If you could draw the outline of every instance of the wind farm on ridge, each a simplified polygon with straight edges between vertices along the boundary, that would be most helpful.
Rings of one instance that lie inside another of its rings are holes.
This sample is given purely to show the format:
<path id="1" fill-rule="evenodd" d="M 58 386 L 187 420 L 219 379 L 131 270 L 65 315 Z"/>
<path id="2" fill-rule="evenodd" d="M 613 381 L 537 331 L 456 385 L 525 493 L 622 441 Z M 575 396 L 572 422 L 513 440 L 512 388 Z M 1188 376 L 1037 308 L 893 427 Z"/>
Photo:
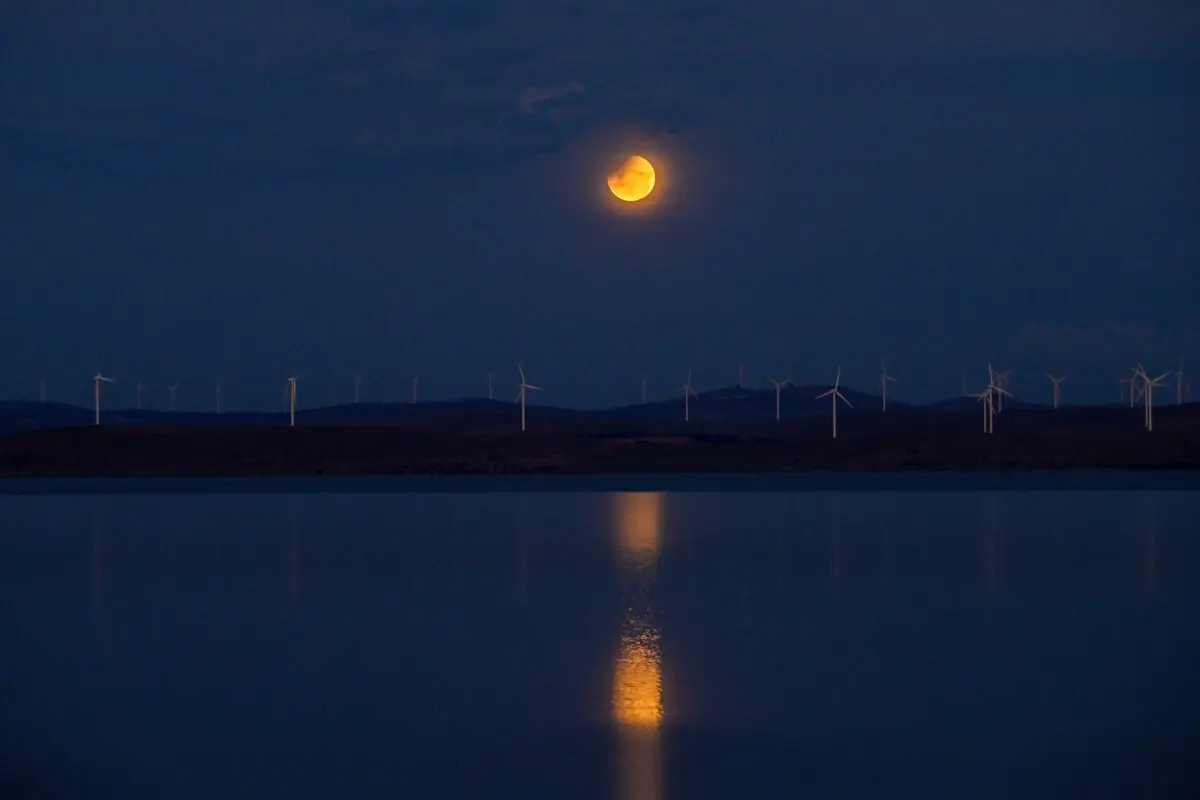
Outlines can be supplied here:
<path id="1" fill-rule="evenodd" d="M 529 382 L 524 363 L 515 364 L 516 392 L 511 402 L 496 399 L 497 373 L 485 373 L 486 397 L 447 401 L 421 401 L 414 375 L 410 402 L 363 402 L 361 375 L 352 376 L 353 403 L 300 407 L 304 380 L 294 373 L 283 382 L 283 414 L 222 408 L 223 381 L 217 381 L 210 411 L 177 411 L 178 381 L 168 386 L 168 410 L 149 409 L 143 401 L 147 388 L 140 378 L 133 382 L 133 407 L 110 401 L 120 380 L 95 370 L 91 410 L 50 401 L 45 380 L 39 383 L 39 401 L 0 403 L 0 466 L 5 474 L 92 474 L 100 468 L 83 466 L 99 441 L 128 440 L 117 447 L 128 462 L 150 441 L 188 440 L 177 456 L 162 448 L 143 467 L 119 466 L 108 456 L 105 469 L 165 473 L 243 474 L 255 463 L 265 473 L 347 472 L 645 471 L 824 469 L 949 469 L 1046 467 L 1051 468 L 1194 468 L 1200 465 L 1200 404 L 1191 404 L 1182 359 L 1178 369 L 1153 376 L 1139 363 L 1121 379 L 1119 401 L 1103 405 L 1072 405 L 1062 402 L 1066 376 L 1046 372 L 1045 397 L 1016 396 L 1012 372 L 987 364 L 987 384 L 978 392 L 968 391 L 964 372 L 962 396 L 919 405 L 889 398 L 889 388 L 904 385 L 881 361 L 877 394 L 856 391 L 844 384 L 840 366 L 827 386 L 800 385 L 766 374 L 763 389 L 745 386 L 745 364 L 737 364 L 738 385 L 697 392 L 691 369 L 673 397 L 651 400 L 646 376 L 640 379 L 641 402 L 593 411 L 531 403 L 532 392 L 552 396 L 553 388 Z M 203 448 L 220 440 L 226 452 L 238 452 L 239 465 L 219 463 L 223 457 L 209 453 L 204 468 L 189 464 Z M 364 429 L 392 449 L 367 458 L 361 454 Z M 319 452 L 298 459 L 277 451 L 319 439 Z M 1161 405 L 1162 390 L 1174 387 L 1174 404 Z M 413 459 L 414 441 L 433 454 Z M 469 454 L 472 446 L 487 452 L 482 460 Z M 633 449 L 614 457 L 622 441 Z M 439 449 L 450 462 L 438 461 Z"/>

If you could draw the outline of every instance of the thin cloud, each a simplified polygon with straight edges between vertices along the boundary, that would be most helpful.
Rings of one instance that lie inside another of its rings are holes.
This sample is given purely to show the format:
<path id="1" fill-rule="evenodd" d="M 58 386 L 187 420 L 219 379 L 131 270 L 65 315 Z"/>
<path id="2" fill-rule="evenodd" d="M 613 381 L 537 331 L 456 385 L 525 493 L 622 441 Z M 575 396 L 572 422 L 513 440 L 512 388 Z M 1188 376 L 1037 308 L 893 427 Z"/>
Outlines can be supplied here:
<path id="1" fill-rule="evenodd" d="M 523 113 L 529 114 L 553 101 L 559 100 L 583 93 L 585 89 L 577 81 L 571 81 L 557 86 L 539 87 L 527 87 L 521 94 L 518 100 L 518 106 Z"/>
<path id="2" fill-rule="evenodd" d="M 713 105 L 736 102 L 741 92 L 795 78 L 816 79 L 804 67 L 814 56 L 975 55 L 1183 52 L 1200 42 L 1200 12 L 1189 3 L 1157 3 L 1152 10 L 1121 0 L 1013 4 L 1012 0 L 969 3 L 932 0 L 917 7 L 876 0 L 842 0 L 836 3 L 784 4 L 762 0 L 733 3 L 698 0 L 543 0 L 304 0 L 284 6 L 264 0 L 243 0 L 236 14 L 202 0 L 115 0 L 39 11 L 37 44 L 18 48 L 1 94 L 7 112 L 0 131 L 11 157 L 28 163 L 63 164 L 134 174 L 212 174 L 217 171 L 307 174 L 370 163 L 374 169 L 419 164 L 488 165 L 551 152 L 614 118 L 678 126 L 688 120 L 714 117 Z M 67 57 L 83 68 L 60 69 Z M 0 19 L 32 26 L 10 14 Z"/>

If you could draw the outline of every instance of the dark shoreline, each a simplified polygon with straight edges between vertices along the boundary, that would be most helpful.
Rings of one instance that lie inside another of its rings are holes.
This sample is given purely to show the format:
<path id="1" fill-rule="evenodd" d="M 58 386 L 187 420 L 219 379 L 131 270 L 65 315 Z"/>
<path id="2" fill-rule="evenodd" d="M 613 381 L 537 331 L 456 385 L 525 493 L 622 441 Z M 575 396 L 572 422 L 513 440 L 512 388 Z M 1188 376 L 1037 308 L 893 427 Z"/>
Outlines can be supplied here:
<path id="1" fill-rule="evenodd" d="M 0 478 L 70 478 L 383 476 L 388 475 L 625 475 L 795 473 L 880 473 L 1048 471 L 1190 471 L 1200 469 L 1200 433 L 1189 426 L 1174 430 L 1031 429 L 987 436 L 978 432 L 958 431 L 819 438 L 810 433 L 776 434 L 761 430 L 711 430 L 704 432 L 599 430 L 534 432 L 456 431 L 440 428 L 351 426 L 193 428 L 189 427 L 78 427 L 23 432 L 0 437 Z"/>

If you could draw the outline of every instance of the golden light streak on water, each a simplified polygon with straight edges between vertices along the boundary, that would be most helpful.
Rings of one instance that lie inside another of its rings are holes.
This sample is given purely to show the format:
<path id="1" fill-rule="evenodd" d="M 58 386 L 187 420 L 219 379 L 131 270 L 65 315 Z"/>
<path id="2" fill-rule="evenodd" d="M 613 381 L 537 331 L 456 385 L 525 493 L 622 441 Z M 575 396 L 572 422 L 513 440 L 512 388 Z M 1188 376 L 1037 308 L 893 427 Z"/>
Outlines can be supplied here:
<path id="1" fill-rule="evenodd" d="M 617 797 L 621 800 L 659 800 L 662 796 L 662 779 L 660 730 L 664 717 L 660 635 L 648 597 L 655 575 L 662 539 L 664 495 L 660 493 L 621 493 L 614 496 L 617 555 L 626 590 L 627 608 L 614 670 L 612 711 L 617 727 Z"/>

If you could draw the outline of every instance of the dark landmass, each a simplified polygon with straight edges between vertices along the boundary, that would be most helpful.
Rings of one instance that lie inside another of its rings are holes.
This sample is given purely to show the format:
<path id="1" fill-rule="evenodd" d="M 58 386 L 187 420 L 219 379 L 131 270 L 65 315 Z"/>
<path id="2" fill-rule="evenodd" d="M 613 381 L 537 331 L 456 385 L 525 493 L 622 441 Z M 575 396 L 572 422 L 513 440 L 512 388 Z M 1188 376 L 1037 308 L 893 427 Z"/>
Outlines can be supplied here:
<path id="1" fill-rule="evenodd" d="M 520 423 L 516 404 L 482 398 L 415 403 L 358 403 L 296 409 L 297 425 L 331 425 L 396 424 L 444 427 L 451 424 L 470 429 L 491 428 L 510 431 Z M 558 431 L 563 425 L 578 427 L 605 423 L 640 424 L 648 426 L 672 428 L 683 422 L 684 411 L 681 396 L 642 404 L 599 409 L 582 409 L 530 404 L 530 425 L 551 426 Z M 287 425 L 287 415 L 281 412 L 231 411 L 222 414 L 192 410 L 132 409 L 105 404 L 102 415 L 103 424 L 121 427 L 255 427 Z M 760 425 L 775 419 L 775 390 L 749 389 L 733 386 L 702 392 L 690 402 L 690 417 L 692 425 Z M 0 401 L 0 434 L 29 430 L 92 425 L 94 409 L 52 402 Z M 816 399 L 828 386 L 786 386 L 780 399 L 782 422 L 787 423 L 823 416 L 828 423 L 830 401 Z M 911 405 L 889 398 L 889 413 L 975 413 L 979 419 L 980 405 L 973 397 L 955 397 L 924 405 Z M 879 416 L 880 398 L 842 386 L 842 391 L 854 407 L 839 407 L 839 420 Z M 1009 404 L 1013 410 L 1046 410 L 1015 397 Z M 1120 409 L 1131 419 L 1140 419 L 1140 408 L 1132 413 L 1127 406 Z"/>
<path id="2" fill-rule="evenodd" d="M 751 423 L 716 420 L 711 414 L 691 423 L 623 420 L 612 411 L 590 413 L 530 408 L 530 430 L 523 434 L 513 405 L 484 401 L 466 406 L 443 404 L 442 412 L 409 422 L 322 423 L 311 417 L 294 428 L 281 426 L 280 415 L 260 415 L 256 425 L 232 415 L 204 415 L 204 424 L 123 424 L 106 417 L 105 425 L 28 429 L 0 436 L 0 477 L 146 477 L 372 475 L 698 473 L 703 472 L 993 470 L 1195 470 L 1200 468 L 1200 404 L 1165 406 L 1154 411 L 1155 430 L 1145 431 L 1142 410 L 1116 406 L 1048 410 L 1017 407 L 996 415 L 994 435 L 983 435 L 978 411 L 902 407 L 885 413 L 839 410 L 839 439 L 831 439 L 828 410 L 783 420 Z"/>

